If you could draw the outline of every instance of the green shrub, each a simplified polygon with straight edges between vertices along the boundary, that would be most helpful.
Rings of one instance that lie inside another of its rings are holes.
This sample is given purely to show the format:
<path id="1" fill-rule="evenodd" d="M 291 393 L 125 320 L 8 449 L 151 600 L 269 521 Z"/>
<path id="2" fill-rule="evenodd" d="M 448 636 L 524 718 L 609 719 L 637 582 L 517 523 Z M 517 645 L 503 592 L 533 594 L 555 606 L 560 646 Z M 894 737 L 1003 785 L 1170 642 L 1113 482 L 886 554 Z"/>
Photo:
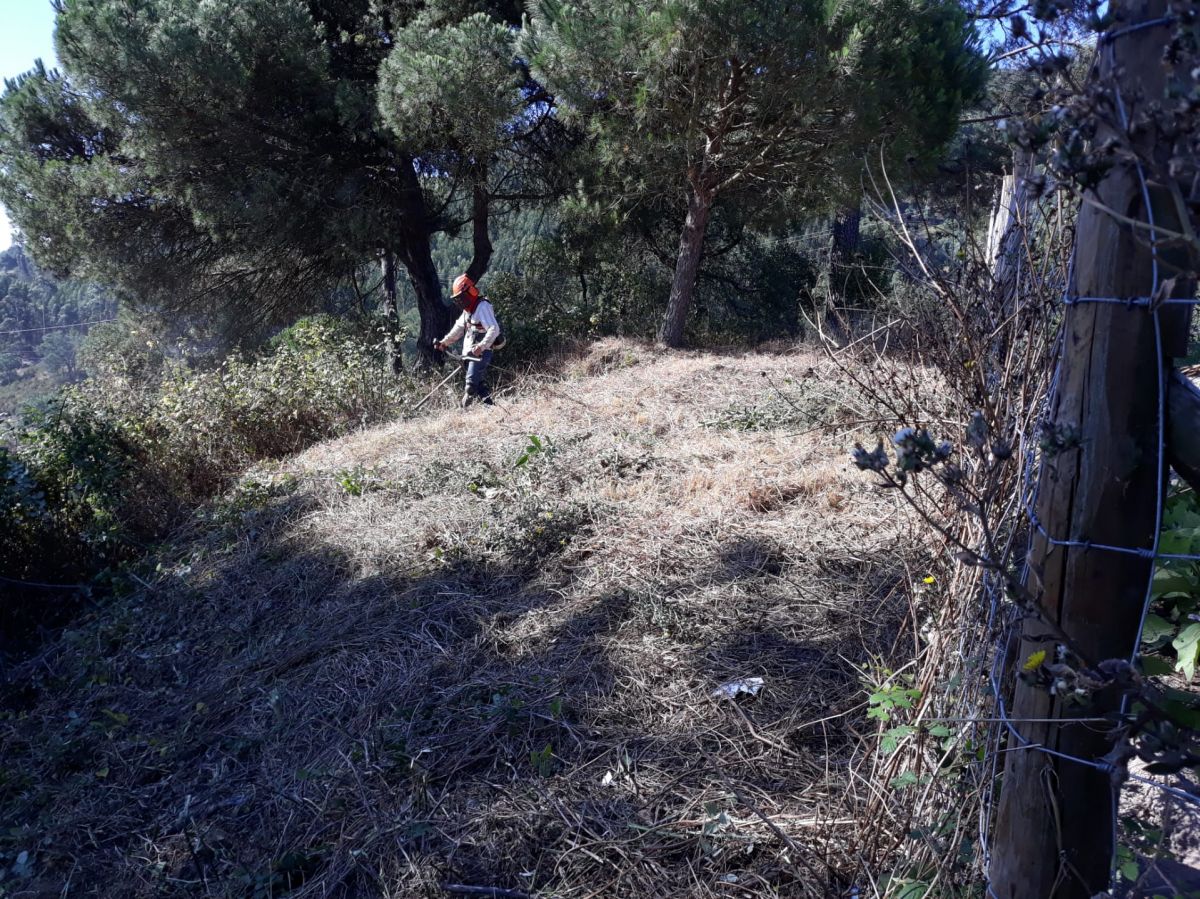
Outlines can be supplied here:
<path id="1" fill-rule="evenodd" d="M 3 574 L 22 580 L 79 579 L 132 556 L 139 547 L 162 536 L 186 511 L 221 492 L 252 463 L 293 453 L 316 442 L 395 415 L 412 389 L 389 374 L 371 344 L 335 318 L 320 316 L 302 320 L 278 335 L 259 356 L 229 358 L 206 370 L 164 360 L 156 378 L 153 365 L 124 365 L 122 342 L 92 346 L 90 362 L 100 374 L 63 389 L 50 406 L 26 420 L 11 448 L 0 455 L 0 512 Z"/>
<path id="2" fill-rule="evenodd" d="M 51 523 L 45 495 L 32 476 L 24 462 L 5 449 L 0 448 L 0 570 L 15 578 L 27 574 L 31 562 L 39 556 L 42 548 L 48 542 L 52 532 Z"/>
<path id="3" fill-rule="evenodd" d="M 20 436 L 16 451 L 19 462 L 44 500 L 45 514 L 49 516 L 57 533 L 68 535 L 71 542 L 86 549 L 89 556 L 99 560 L 109 559 L 126 539 L 126 525 L 132 500 L 127 490 L 137 462 L 137 450 L 120 424 L 95 413 L 100 410 L 78 403 L 69 389 L 47 409 L 35 412 L 28 428 Z"/>
<path id="4" fill-rule="evenodd" d="M 76 582 L 92 562 L 90 549 L 82 535 L 70 526 L 75 509 L 54 507 L 30 467 L 16 454 L 0 447 L 0 657 L 17 648 L 36 629 L 61 622 L 74 607 L 79 591 L 46 588 L 43 584 L 71 584 Z"/>

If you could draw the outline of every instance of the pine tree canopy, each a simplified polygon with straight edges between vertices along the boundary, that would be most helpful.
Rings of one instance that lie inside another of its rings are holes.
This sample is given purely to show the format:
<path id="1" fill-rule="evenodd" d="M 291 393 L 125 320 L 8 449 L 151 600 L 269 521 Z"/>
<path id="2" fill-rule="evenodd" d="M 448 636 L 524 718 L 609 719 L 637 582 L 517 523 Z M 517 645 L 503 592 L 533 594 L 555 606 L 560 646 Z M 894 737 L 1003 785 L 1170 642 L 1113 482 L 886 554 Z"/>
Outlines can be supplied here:
<path id="1" fill-rule="evenodd" d="M 38 263 L 56 272 L 83 274 L 126 289 L 127 296 L 169 310 L 220 309 L 225 319 L 289 315 L 376 256 L 404 265 L 417 297 L 424 349 L 445 331 L 444 278 L 432 262 L 431 236 L 470 224 L 475 254 L 466 271 L 478 279 L 490 261 L 489 218 L 497 208 L 563 193 L 567 168 L 557 165 L 575 129 L 589 138 L 582 181 L 588 195 L 632 217 L 668 213 L 685 219 L 663 340 L 678 344 L 711 218 L 752 228 L 819 209 L 857 195 L 864 160 L 891 162 L 893 171 L 927 164 L 955 129 L 959 109 L 981 89 L 984 67 L 962 9 L 952 0 L 616 0 L 538 0 L 525 20 L 514 0 L 59 0 L 56 38 L 63 74 L 40 66 L 9 84 L 0 105 L 0 194 Z"/>
<path id="2" fill-rule="evenodd" d="M 379 253 L 391 253 L 407 267 L 422 311 L 422 341 L 428 344 L 445 325 L 440 276 L 430 259 L 430 235 L 474 218 L 487 219 L 489 197 L 488 164 L 509 145 L 522 141 L 533 86 L 513 60 L 516 3 L 336 0 L 63 0 L 57 20 L 56 44 L 65 75 L 39 67 L 8 85 L 0 111 L 0 194 L 38 261 L 56 271 L 79 271 L 125 288 L 131 296 L 167 309 L 212 306 L 260 317 L 290 312 Z M 466 179 L 472 190 L 458 192 L 455 179 Z"/>
<path id="3" fill-rule="evenodd" d="M 595 193 L 622 207 L 666 203 L 686 217 L 667 322 L 659 336 L 667 343 L 679 344 L 707 225 L 714 204 L 746 206 L 749 220 L 761 220 L 829 205 L 857 194 L 864 157 L 882 153 L 886 159 L 924 161 L 953 134 L 960 108 L 982 89 L 985 69 L 964 12 L 951 0 L 782 0 L 749 4 L 732 0 L 538 0 L 521 46 L 537 77 L 558 97 L 563 113 L 588 129 L 599 151 L 603 175 L 593 180 Z"/>

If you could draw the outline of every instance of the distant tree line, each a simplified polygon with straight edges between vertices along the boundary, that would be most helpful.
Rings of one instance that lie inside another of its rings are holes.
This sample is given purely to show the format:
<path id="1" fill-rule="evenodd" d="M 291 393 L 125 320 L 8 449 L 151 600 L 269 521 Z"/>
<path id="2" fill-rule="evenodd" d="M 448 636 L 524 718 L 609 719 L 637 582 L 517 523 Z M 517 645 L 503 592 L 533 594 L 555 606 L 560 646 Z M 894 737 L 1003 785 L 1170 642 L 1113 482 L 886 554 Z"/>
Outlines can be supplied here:
<path id="1" fill-rule="evenodd" d="M 49 276 L 36 267 L 19 243 L 0 253 L 0 386 L 41 374 L 58 383 L 73 379 L 79 371 L 77 352 L 91 323 L 113 318 L 116 314 L 117 302 L 113 294 L 92 283 L 72 280 L 60 281 Z M 0 402 L 0 412 L 7 411 Z"/>

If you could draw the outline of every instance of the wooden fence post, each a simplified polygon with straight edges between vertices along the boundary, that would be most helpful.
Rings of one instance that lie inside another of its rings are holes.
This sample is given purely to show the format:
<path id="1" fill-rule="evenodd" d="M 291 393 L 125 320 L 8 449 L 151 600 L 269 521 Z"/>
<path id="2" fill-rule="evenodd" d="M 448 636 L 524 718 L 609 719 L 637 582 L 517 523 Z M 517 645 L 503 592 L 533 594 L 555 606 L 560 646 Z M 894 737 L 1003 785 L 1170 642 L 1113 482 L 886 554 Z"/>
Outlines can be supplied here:
<path id="1" fill-rule="evenodd" d="M 1144 306 L 1081 302 L 1066 308 L 1057 395 L 1046 426 L 1055 450 L 1046 452 L 1039 480 L 1038 517 L 1054 539 L 1129 547 L 1150 548 L 1164 484 L 1160 478 L 1158 402 L 1165 362 L 1156 345 L 1153 313 Z M 1032 748 L 1009 735 L 990 866 L 991 889 L 1002 899 L 1088 899 L 1108 889 L 1113 848 L 1112 779 L 1106 772 Z M 1049 619 L 1056 622 L 1090 661 L 1131 656 L 1153 562 L 1140 556 L 1078 546 L 1061 546 L 1035 534 L 1026 583 Z M 1151 256 L 1145 231 L 1138 233 L 1087 202 L 1080 208 L 1075 241 L 1073 296 L 1123 298 L 1148 296 L 1152 292 Z M 1092 716 L 1116 700 L 1099 696 L 1099 708 L 1081 709 L 1017 679 L 1009 709 L 1014 725 L 1031 745 L 1078 758 L 1098 760 L 1112 748 L 1104 725 L 1047 723 L 1035 720 Z M 1115 38 L 1117 66 L 1103 45 L 1099 62 L 1101 82 L 1118 85 L 1126 103 L 1163 96 L 1162 49 L 1170 30 L 1159 26 L 1126 32 Z M 1104 204 L 1122 214 L 1146 222 L 1147 214 L 1136 167 L 1123 162 L 1110 170 L 1096 193 Z M 1117 29 L 1163 16 L 1167 0 L 1137 0 L 1113 5 L 1122 13 Z M 1055 649 L 1045 626 L 1030 618 L 1024 624 L 1017 667 L 1036 650 L 1047 650 L 1052 661 Z"/>

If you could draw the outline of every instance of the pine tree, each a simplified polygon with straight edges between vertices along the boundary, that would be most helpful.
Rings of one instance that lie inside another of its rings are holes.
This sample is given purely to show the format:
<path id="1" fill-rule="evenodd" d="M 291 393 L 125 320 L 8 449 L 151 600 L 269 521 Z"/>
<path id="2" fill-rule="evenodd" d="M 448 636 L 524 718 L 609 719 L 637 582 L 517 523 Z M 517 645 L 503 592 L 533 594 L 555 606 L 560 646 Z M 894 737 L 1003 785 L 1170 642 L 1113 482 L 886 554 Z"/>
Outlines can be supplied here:
<path id="1" fill-rule="evenodd" d="M 222 308 L 226 316 L 266 317 L 289 314 L 375 257 L 402 262 L 414 288 L 421 320 L 419 344 L 427 353 L 450 319 L 430 250 L 432 234 L 481 218 L 483 239 L 491 195 L 475 155 L 457 155 L 458 135 L 403 115 L 406 91 L 427 98 L 429 86 L 443 83 L 450 68 L 432 65 L 391 80 L 381 93 L 378 74 L 402 69 L 397 53 L 462 32 L 498 42 L 484 49 L 497 58 L 511 52 L 510 26 L 517 22 L 513 3 L 429 2 L 361 0 L 62 0 L 55 41 L 66 74 L 37 69 L 8 85 L 0 110 L 0 195 L 40 263 L 119 285 L 134 297 L 167 309 Z M 516 110 L 525 96 L 518 72 L 502 84 Z M 489 99 L 499 90 L 490 82 L 461 83 Z M 462 208 L 460 182 L 484 186 Z M 452 100 L 474 110 L 481 101 L 468 89 Z M 521 128 L 508 129 L 510 143 L 523 139 Z"/>
<path id="2" fill-rule="evenodd" d="M 773 0 L 753 4 L 732 0 L 540 0 L 523 41 L 535 74 L 557 97 L 566 115 L 582 122 L 600 150 L 604 171 L 595 181 L 595 193 L 625 208 L 668 202 L 684 217 L 670 295 L 658 339 L 669 346 L 681 345 L 709 224 L 718 205 L 742 207 L 738 215 L 750 224 L 800 211 L 812 212 L 855 197 L 864 156 L 881 148 L 892 159 L 924 158 L 953 134 L 959 108 L 983 87 L 984 66 L 961 8 L 947 0 Z"/>

